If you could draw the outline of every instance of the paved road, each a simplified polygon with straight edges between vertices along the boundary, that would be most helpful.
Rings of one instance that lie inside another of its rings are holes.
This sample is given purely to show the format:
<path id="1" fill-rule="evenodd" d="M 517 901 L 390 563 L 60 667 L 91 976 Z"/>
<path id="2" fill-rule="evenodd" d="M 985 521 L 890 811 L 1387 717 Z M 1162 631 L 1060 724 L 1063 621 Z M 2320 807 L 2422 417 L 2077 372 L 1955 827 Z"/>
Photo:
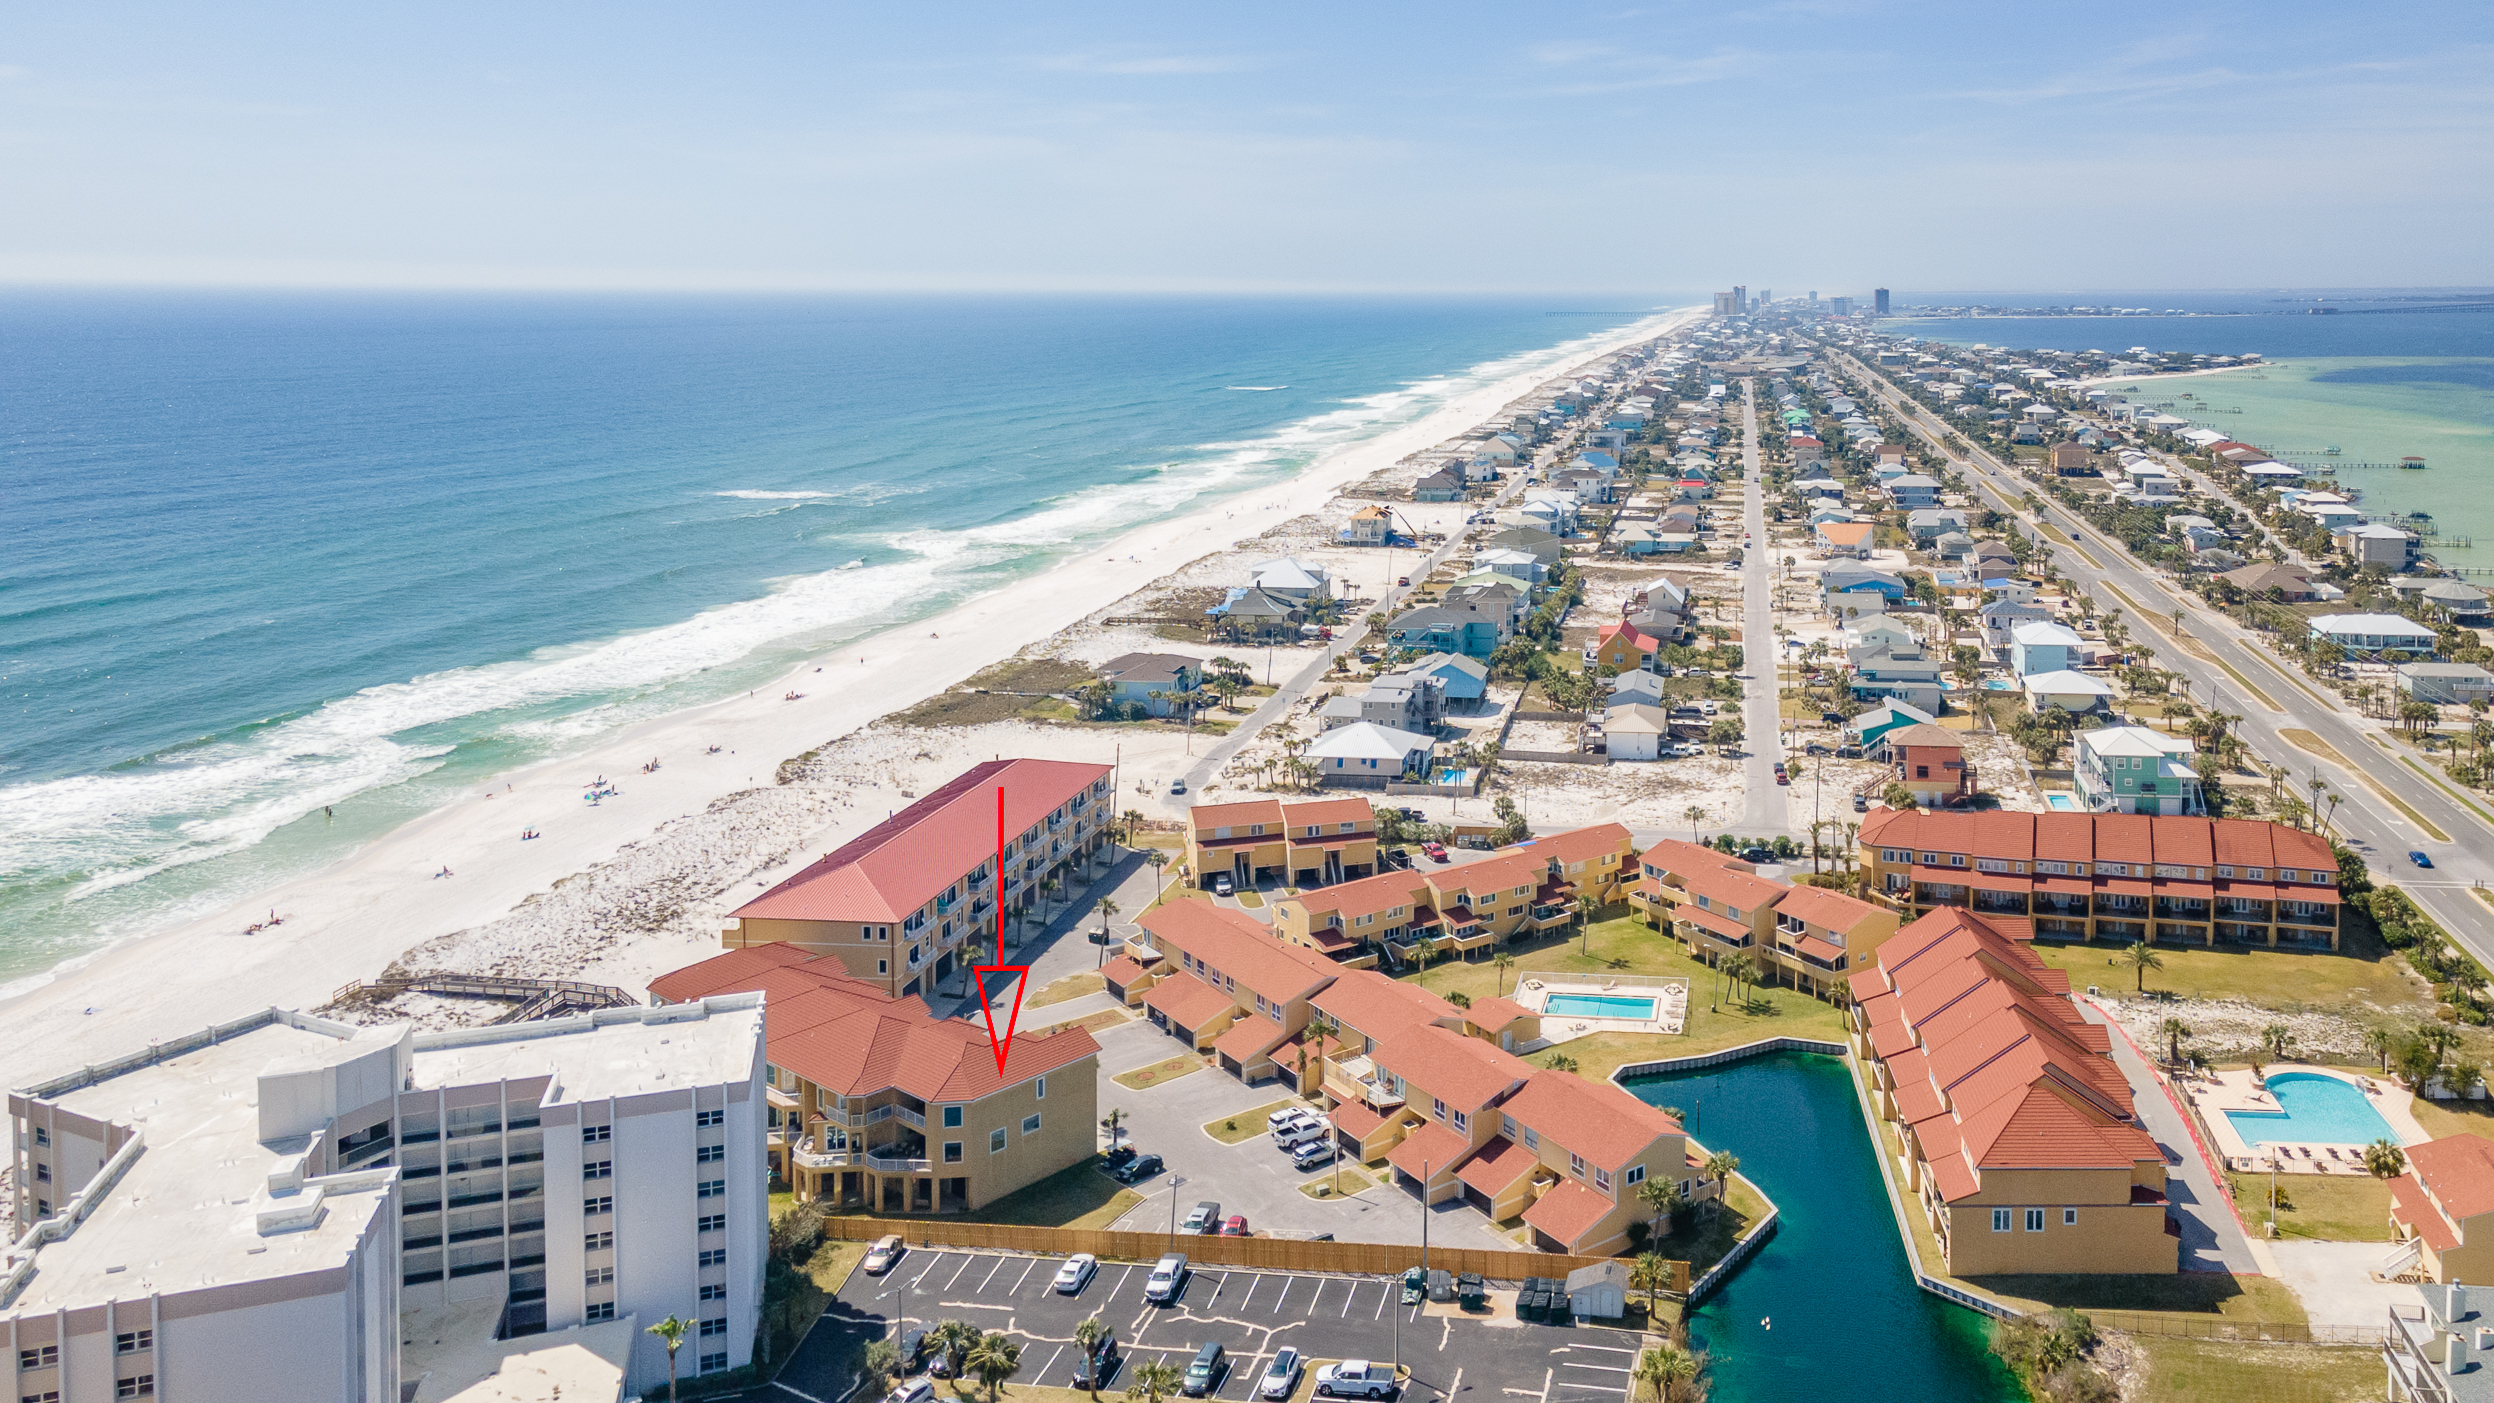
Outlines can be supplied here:
<path id="1" fill-rule="evenodd" d="M 1791 820 L 1784 790 L 1775 783 L 1775 768 L 1782 758 L 1779 674 L 1780 653 L 1773 625 L 1772 551 L 1768 547 L 1754 381 L 1744 381 L 1743 437 L 1744 486 L 1743 529 L 1747 538 L 1743 567 L 1743 642 L 1746 685 L 1743 707 L 1745 804 L 1736 832 L 1743 837 L 1788 833 Z"/>
<path id="2" fill-rule="evenodd" d="M 2091 591 L 2101 608 L 2122 607 L 2120 598 L 2102 588 L 2109 583 L 2138 606 L 2123 610 L 2136 636 L 2157 648 L 2157 663 L 2188 678 L 2194 696 L 2244 718 L 2236 728 L 2259 756 L 2296 772 L 2297 793 L 2309 798 L 2308 779 L 2317 774 L 2344 798 L 2332 821 L 2339 839 L 2366 857 L 2377 880 L 2394 881 L 2482 961 L 2494 962 L 2494 910 L 2467 892 L 2469 885 L 2494 880 L 2494 828 L 2391 753 L 2374 725 L 2313 690 L 2222 614 L 2205 610 L 2195 598 L 2170 591 L 2127 550 L 2048 497 L 2035 513 L 2021 502 L 2032 486 L 1982 450 L 1969 446 L 1969 456 L 1950 455 L 1978 493 L 2015 518 L 2047 523 L 2070 535 L 2098 564 L 2042 536 L 2062 573 Z M 1830 351 L 1831 357 L 1927 441 L 1944 452 L 1945 425 L 1856 360 Z M 2176 608 L 2183 612 L 2185 633 L 2257 686 L 2280 710 L 2265 705 L 2222 666 L 2194 655 L 2164 636 Z M 2350 763 L 2343 766 L 2318 758 L 2281 735 L 2291 728 L 2312 733 Z M 2388 790 L 2455 841 L 2437 840 L 2382 797 L 2364 778 Z M 2411 848 L 2428 852 L 2437 866 L 2429 877 L 2417 871 L 2404 856 Z"/>
<path id="3" fill-rule="evenodd" d="M 2113 1025 L 2101 1010 L 2081 997 L 2077 1005 L 2088 1021 L 2109 1026 L 2114 1059 L 2129 1083 L 2141 1121 L 2164 1152 L 2168 1168 L 2167 1193 L 2182 1233 L 2182 1269 L 2186 1271 L 2222 1271 L 2245 1275 L 2264 1274 L 2243 1231 L 2179 1108 L 2172 1102 L 2162 1082 L 2119 1027 Z"/>

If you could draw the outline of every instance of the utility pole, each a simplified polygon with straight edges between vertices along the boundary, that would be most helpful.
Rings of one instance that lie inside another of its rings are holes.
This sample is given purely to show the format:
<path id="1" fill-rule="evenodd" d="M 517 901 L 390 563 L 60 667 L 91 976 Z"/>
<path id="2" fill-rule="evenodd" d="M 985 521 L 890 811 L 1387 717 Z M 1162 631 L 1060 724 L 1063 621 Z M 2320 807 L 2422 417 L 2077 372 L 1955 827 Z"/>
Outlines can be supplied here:
<path id="1" fill-rule="evenodd" d="M 1170 1205 L 1170 1224 L 1167 1251 L 1174 1252 L 1174 1245 L 1177 1219 L 1176 1209 L 1178 1198 L 1177 1190 L 1188 1180 L 1179 1176 L 1173 1176 L 1170 1181 L 1171 1200 Z"/>

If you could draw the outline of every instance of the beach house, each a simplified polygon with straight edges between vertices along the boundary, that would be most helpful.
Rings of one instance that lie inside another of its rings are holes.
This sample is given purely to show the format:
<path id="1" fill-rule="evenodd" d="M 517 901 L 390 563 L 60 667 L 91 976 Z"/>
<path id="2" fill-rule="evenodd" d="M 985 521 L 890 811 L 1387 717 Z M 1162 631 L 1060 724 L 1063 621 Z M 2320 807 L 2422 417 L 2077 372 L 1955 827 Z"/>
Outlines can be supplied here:
<path id="1" fill-rule="evenodd" d="M 649 985 L 653 1002 L 666 1007 L 739 992 L 764 996 L 769 1166 L 801 1200 L 882 1213 L 971 1212 L 1086 1159 L 1093 1150 L 1099 1044 L 1080 1026 L 1018 1035 L 1000 1069 L 984 1024 L 963 1018 L 936 1018 L 916 999 L 897 999 L 849 975 L 837 958 L 809 956 L 789 945 L 764 945 L 732 951 L 661 977 Z"/>
<path id="2" fill-rule="evenodd" d="M 2381 522 L 2360 523 L 2333 530 L 2333 535 L 2343 553 L 2358 569 L 2376 565 L 2392 571 L 2405 571 L 2414 567 L 2421 557 L 2421 540 L 2416 534 Z"/>
<path id="3" fill-rule="evenodd" d="M 1237 888 L 1253 888 L 1272 881 L 1297 886 L 1328 885 L 1371 875 L 1377 861 L 1375 815 L 1368 798 L 1347 796 L 1307 800 L 1255 799 L 1219 804 L 1197 804 L 1186 813 L 1185 826 L 1187 866 L 1197 887 L 1209 888 L 1217 876 L 1228 874 Z"/>
<path id="4" fill-rule="evenodd" d="M 1294 557 L 1286 556 L 1259 562 L 1251 567 L 1249 573 L 1251 585 L 1277 597 L 1288 600 L 1303 607 L 1331 597 L 1333 592 L 1330 573 L 1326 567 Z"/>
<path id="5" fill-rule="evenodd" d="M 1976 765 L 1964 758 L 1964 735 L 1929 722 L 1890 730 L 1879 742 L 1887 757 L 1894 783 L 1903 785 L 1913 796 L 1915 803 L 1925 806 L 1960 804 L 1972 799 L 1977 791 Z"/>
<path id="6" fill-rule="evenodd" d="M 2074 778 L 2083 803 L 2092 812 L 2188 815 L 2205 813 L 2201 780 L 2192 762 L 2196 750 L 2190 738 L 2125 724 L 2075 732 L 2072 737 Z"/>
<path id="7" fill-rule="evenodd" d="M 2069 996 L 2069 976 L 2045 963 L 2015 929 L 1958 909 L 1920 917 L 1882 945 L 1875 960 L 1854 975 L 1853 1043 L 1865 1066 L 1872 1102 L 1906 1147 L 1903 1189 L 1921 1199 L 1949 1274 L 2166 1274 L 2178 1271 L 2180 1238 L 2168 1215 L 2165 1154 L 2138 1117 L 2129 1083 L 2111 1057 L 2109 1031 L 2084 1019 Z"/>
<path id="8" fill-rule="evenodd" d="M 2434 629 L 2397 615 L 2369 613 L 2320 615 L 2307 620 L 2311 636 L 2334 644 L 2353 656 L 2370 658 L 2397 655 L 2431 657 L 2437 645 Z"/>
<path id="9" fill-rule="evenodd" d="M 1100 676 L 1109 689 L 1109 705 L 1161 718 L 1174 715 L 1203 681 L 1202 660 L 1182 655 L 1157 653 L 1126 653 L 1101 665 Z"/>
<path id="10" fill-rule="evenodd" d="M 1885 644 L 1848 651 L 1847 658 L 1851 671 L 1847 685 L 1854 698 L 1867 702 L 1897 700 L 1927 711 L 1937 711 L 1943 704 L 1944 693 L 1940 682 L 1941 662 L 1923 657 L 1918 646 L 1911 656 L 1901 655 Z"/>
<path id="11" fill-rule="evenodd" d="M 1355 510 L 1350 519 L 1337 533 L 1342 543 L 1357 546 L 1381 546 L 1389 544 L 1393 538 L 1392 515 L 1387 507 L 1372 504 Z"/>
<path id="12" fill-rule="evenodd" d="M 1967 516 L 1964 511 L 1955 509 L 1923 508 L 1907 513 L 1906 529 L 1910 540 L 1917 545 L 1926 545 L 1951 532 L 1964 533 L 1967 529 Z"/>
<path id="13" fill-rule="evenodd" d="M 1419 659 L 1400 669 L 1404 675 L 1436 678 L 1443 686 L 1445 701 L 1449 708 L 1464 709 L 1486 698 L 1488 671 L 1486 664 L 1474 658 L 1448 652 L 1437 652 Z"/>
<path id="14" fill-rule="evenodd" d="M 1255 586 L 1230 587 L 1223 602 L 1207 610 L 1209 632 L 1217 636 L 1263 640 L 1295 637 L 1306 612 L 1302 604 L 1269 593 Z"/>
<path id="15" fill-rule="evenodd" d="M 1812 528 L 1813 538 L 1822 553 L 1831 557 L 1857 559 L 1867 556 L 1871 547 L 1874 523 L 1859 521 L 1831 521 L 1817 522 Z"/>
<path id="16" fill-rule="evenodd" d="M 1883 487 L 1898 507 L 1907 510 L 1938 506 L 1940 484 L 1935 478 L 1919 473 L 1907 473 L 1888 480 Z"/>
<path id="17" fill-rule="evenodd" d="M 1426 774 L 1437 742 L 1430 736 L 1363 721 L 1325 732 L 1308 746 L 1302 757 L 1316 765 L 1319 784 L 1342 787 L 1384 788 L 1391 783 Z"/>
<path id="18" fill-rule="evenodd" d="M 2010 629 L 2009 665 L 2018 676 L 2073 670 L 2084 659 L 2085 643 L 2076 633 L 2060 623 L 2047 620 L 2021 622 Z"/>
<path id="19" fill-rule="evenodd" d="M 1653 761 L 1660 759 L 1660 746 L 1671 735 L 1667 712 L 1660 706 L 1649 702 L 1614 699 L 1604 711 L 1602 726 L 1606 754 L 1611 761 Z"/>
<path id="20" fill-rule="evenodd" d="M 2087 712 L 2107 703 L 2115 690 L 2101 679 L 2079 672 L 2067 670 L 2032 674 L 2019 679 L 2019 685 L 2032 711 L 2039 714 L 2051 709 L 2074 713 Z"/>
<path id="21" fill-rule="evenodd" d="M 1411 609 L 1391 620 L 1385 632 L 1393 646 L 1429 653 L 1446 652 L 1486 660 L 1512 632 L 1512 616 L 1508 607 L 1488 607 L 1477 601 L 1450 602 Z"/>
<path id="22" fill-rule="evenodd" d="M 2494 674 L 2475 664 L 2449 663 L 2405 663 L 2394 666 L 2397 690 L 2415 700 L 2440 705 L 2465 705 L 2476 702 L 2494 700 Z"/>
<path id="23" fill-rule="evenodd" d="M 993 951 L 999 929 L 998 831 L 1006 833 L 1001 897 L 1007 937 L 1019 935 L 1017 916 L 1040 905 L 1049 882 L 1070 890 L 1090 873 L 1107 842 L 1113 807 L 1109 766 L 1018 758 L 980 763 L 733 911 L 723 942 L 730 948 L 786 942 L 809 954 L 837 956 L 855 977 L 895 995 L 934 994 L 934 985 L 965 966 L 974 941 Z"/>
<path id="24" fill-rule="evenodd" d="M 1780 982 L 1815 992 L 1866 964 L 1881 942 L 1896 931 L 1899 921 L 1894 910 L 1823 888 L 1790 885 L 1759 876 L 1752 865 L 1705 846 L 1667 838 L 1644 850 L 1638 857 L 1638 879 L 1629 892 L 1630 907 L 1652 927 L 1676 937 L 1693 955 L 1711 965 L 1732 954 L 1749 953 L 1767 958 Z"/>
<path id="25" fill-rule="evenodd" d="M 1645 635 L 1632 622 L 1624 621 L 1600 625 L 1594 644 L 1585 651 L 1584 660 L 1587 668 L 1606 667 L 1618 673 L 1650 668 L 1651 661 L 1664 645 L 1660 640 Z"/>

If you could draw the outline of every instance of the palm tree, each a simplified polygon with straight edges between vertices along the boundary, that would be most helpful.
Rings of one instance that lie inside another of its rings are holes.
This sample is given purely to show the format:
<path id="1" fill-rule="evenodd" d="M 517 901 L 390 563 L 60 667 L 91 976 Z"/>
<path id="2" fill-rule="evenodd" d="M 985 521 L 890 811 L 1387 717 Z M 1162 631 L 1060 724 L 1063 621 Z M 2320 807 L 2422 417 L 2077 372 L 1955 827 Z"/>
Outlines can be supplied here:
<path id="1" fill-rule="evenodd" d="M 2387 1026 L 2375 1025 L 2366 1031 L 2363 1039 L 2365 1047 L 2379 1055 L 2382 1074 L 2387 1075 L 2390 1056 L 2397 1043 L 2397 1034 Z"/>
<path id="2" fill-rule="evenodd" d="M 647 1328 L 647 1332 L 660 1337 L 666 1346 L 669 1377 L 669 1403 L 674 1403 L 676 1396 L 676 1356 L 683 1340 L 693 1327 L 691 1322 L 672 1314 L 663 1320 Z"/>
<path id="3" fill-rule="evenodd" d="M 1693 1381 L 1701 1370 L 1699 1357 L 1686 1348 L 1681 1332 L 1675 1331 L 1674 1338 L 1642 1354 L 1635 1377 L 1656 1387 L 1657 1403 L 1672 1403 L 1677 1385 Z"/>
<path id="4" fill-rule="evenodd" d="M 1021 1346 L 1011 1338 L 999 1331 L 984 1335 L 964 1361 L 968 1369 L 987 1387 L 990 1403 L 996 1403 L 1004 1383 L 1020 1368 Z"/>
<path id="5" fill-rule="evenodd" d="M 982 1339 L 982 1332 L 969 1322 L 958 1319 L 947 1319 L 937 1324 L 929 1333 L 927 1343 L 944 1358 L 953 1377 L 961 1377 L 967 1357 Z"/>
<path id="6" fill-rule="evenodd" d="M 2385 1181 L 2405 1173 L 2406 1161 L 2402 1148 L 2389 1138 L 2381 1138 L 2366 1146 L 2361 1153 L 2367 1171 L 2378 1179 Z"/>
<path id="7" fill-rule="evenodd" d="M 1599 904 L 1588 894 L 1579 893 L 1572 902 L 1573 912 L 1580 931 L 1580 953 L 1589 954 L 1589 928 L 1592 918 L 1600 909 Z"/>
<path id="8" fill-rule="evenodd" d="M 855 1392 L 864 1397 L 878 1398 L 889 1389 L 891 1380 L 899 1366 L 898 1346 L 890 1339 L 878 1339 L 868 1343 L 860 1358 L 858 1383 Z"/>
<path id="9" fill-rule="evenodd" d="M 1108 1114 L 1100 1121 L 1101 1126 L 1109 1132 L 1111 1140 L 1111 1149 L 1116 1148 L 1122 1124 L 1129 1116 L 1120 1108 L 1112 1107 Z"/>
<path id="10" fill-rule="evenodd" d="M 1415 958 L 1424 976 L 1430 963 L 1437 955 L 1437 942 L 1433 936 L 1424 931 L 1415 936 L 1412 942 Z"/>
<path id="11" fill-rule="evenodd" d="M 2160 1025 L 2159 1032 L 2168 1039 L 2169 1051 L 2168 1063 L 2180 1064 L 2179 1043 L 2181 1039 L 2192 1036 L 2192 1031 L 2180 1018 L 2168 1016 Z"/>
<path id="12" fill-rule="evenodd" d="M 1682 816 L 1692 823 L 1692 842 L 1698 842 L 1698 826 L 1703 823 L 1707 811 L 1701 806 L 1693 804 L 1684 809 Z"/>
<path id="13" fill-rule="evenodd" d="M 1095 909 L 1101 920 L 1102 946 L 1106 946 L 1109 928 L 1110 918 L 1117 914 L 1121 908 L 1110 898 L 1102 897 L 1095 904 Z"/>
<path id="14" fill-rule="evenodd" d="M 1508 950 L 1502 947 L 1494 951 L 1491 961 L 1497 976 L 1497 982 L 1503 984 L 1508 973 L 1516 963 L 1514 955 Z M 1503 997 L 1508 991 L 1501 989 L 1500 993 Z"/>
<path id="15" fill-rule="evenodd" d="M 1110 1330 L 1096 1312 L 1077 1324 L 1073 1338 L 1084 1358 L 1088 1359 L 1096 1352 L 1102 1340 L 1110 1337 Z M 1087 1369 L 1085 1382 L 1087 1390 L 1096 1398 L 1100 1369 Z"/>
<path id="16" fill-rule="evenodd" d="M 1143 859 L 1155 872 L 1155 896 L 1152 905 L 1156 907 L 1160 902 L 1163 893 L 1162 880 L 1165 875 L 1163 870 L 1170 861 L 1170 855 L 1166 850 L 1156 847 L 1144 849 Z"/>
<path id="17" fill-rule="evenodd" d="M 1655 1214 L 1651 1239 L 1658 1240 L 1666 1235 L 1666 1224 L 1671 1213 L 1681 1200 L 1681 1194 L 1676 1183 L 1666 1179 L 1649 1177 L 1637 1187 L 1636 1195 L 1640 1203 Z"/>
<path id="18" fill-rule="evenodd" d="M 2144 992 L 2144 977 L 2147 970 L 2163 968 L 2161 957 L 2143 937 L 2126 949 L 2121 958 L 2134 969 L 2136 978 L 2136 991 Z"/>
<path id="19" fill-rule="evenodd" d="M 2281 1023 L 2272 1023 L 2261 1030 L 2261 1040 L 2275 1059 L 2282 1060 L 2288 1056 L 2289 1050 L 2295 1041 L 2295 1034 L 2289 1026 Z"/>
<path id="20" fill-rule="evenodd" d="M 1124 1393 L 1125 1398 L 1143 1403 L 1161 1403 L 1162 1399 L 1177 1391 L 1183 1380 L 1182 1370 L 1176 1365 L 1156 1360 L 1148 1363 L 1138 1363 L 1132 1369 L 1130 1382 Z"/>
<path id="21" fill-rule="evenodd" d="M 1738 1157 L 1727 1151 L 1718 1150 L 1710 1153 L 1702 1166 L 1703 1175 L 1716 1181 L 1718 1192 L 1711 1209 L 1719 1215 L 1728 1192 L 1728 1178 L 1739 1170 L 1741 1162 Z"/>

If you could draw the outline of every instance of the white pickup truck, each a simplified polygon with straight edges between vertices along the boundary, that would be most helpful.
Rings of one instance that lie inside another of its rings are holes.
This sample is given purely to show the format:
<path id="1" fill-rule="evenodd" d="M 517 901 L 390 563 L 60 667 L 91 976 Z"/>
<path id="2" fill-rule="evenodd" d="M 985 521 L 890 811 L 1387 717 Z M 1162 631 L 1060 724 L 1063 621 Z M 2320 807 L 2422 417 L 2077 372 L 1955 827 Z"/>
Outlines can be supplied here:
<path id="1" fill-rule="evenodd" d="M 1393 1367 L 1355 1359 L 1320 1367 L 1315 1374 L 1314 1393 L 1319 1396 L 1377 1399 L 1392 1396 L 1398 1389 Z"/>

